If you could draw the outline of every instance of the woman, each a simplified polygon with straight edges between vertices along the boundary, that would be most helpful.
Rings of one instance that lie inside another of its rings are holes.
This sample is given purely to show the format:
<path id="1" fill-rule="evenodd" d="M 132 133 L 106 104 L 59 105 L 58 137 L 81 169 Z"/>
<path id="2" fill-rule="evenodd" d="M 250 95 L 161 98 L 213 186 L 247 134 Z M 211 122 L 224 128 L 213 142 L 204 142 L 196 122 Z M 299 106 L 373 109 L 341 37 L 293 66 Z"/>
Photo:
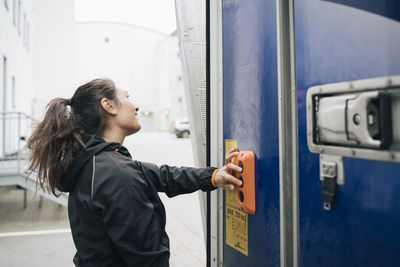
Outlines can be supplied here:
<path id="1" fill-rule="evenodd" d="M 158 167 L 152 164 L 132 160 L 128 150 L 122 146 L 125 137 L 138 132 L 141 127 L 137 114 L 139 108 L 129 100 L 128 94 L 115 86 L 110 79 L 97 79 L 79 87 L 71 99 L 55 98 L 49 103 L 44 120 L 40 123 L 28 141 L 28 146 L 32 153 L 29 170 L 37 173 L 38 185 L 57 196 L 62 192 L 69 192 L 68 209 L 71 230 L 77 252 L 73 260 L 76 266 L 169 266 L 169 240 L 165 230 L 166 217 L 164 207 L 157 192 L 164 192 L 170 197 L 199 190 L 210 191 L 217 187 L 233 190 L 235 186 L 240 186 L 241 182 L 229 174 L 233 171 L 242 172 L 241 168 L 231 163 L 231 159 L 239 153 L 231 150 L 226 157 L 227 164 L 221 169 L 211 167 L 198 169 L 185 167 L 179 168 L 165 165 Z"/>

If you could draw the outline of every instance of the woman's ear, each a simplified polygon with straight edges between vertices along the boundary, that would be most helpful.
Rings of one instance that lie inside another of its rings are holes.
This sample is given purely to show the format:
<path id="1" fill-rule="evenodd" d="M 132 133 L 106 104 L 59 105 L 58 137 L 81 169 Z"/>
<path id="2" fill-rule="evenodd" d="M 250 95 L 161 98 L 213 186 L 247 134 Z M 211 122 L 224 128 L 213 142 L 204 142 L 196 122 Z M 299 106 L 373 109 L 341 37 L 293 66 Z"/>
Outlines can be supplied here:
<path id="1" fill-rule="evenodd" d="M 102 98 L 100 104 L 101 102 L 101 107 L 108 113 L 111 115 L 116 115 L 118 114 L 118 110 L 114 102 L 106 98 Z"/>

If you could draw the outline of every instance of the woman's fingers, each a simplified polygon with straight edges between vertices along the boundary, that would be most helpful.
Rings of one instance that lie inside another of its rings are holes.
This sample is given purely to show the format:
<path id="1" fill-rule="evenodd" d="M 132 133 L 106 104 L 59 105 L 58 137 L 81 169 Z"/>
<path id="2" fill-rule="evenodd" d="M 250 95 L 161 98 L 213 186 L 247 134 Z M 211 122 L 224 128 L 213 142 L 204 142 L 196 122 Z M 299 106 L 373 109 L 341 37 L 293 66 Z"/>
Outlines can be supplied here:
<path id="1" fill-rule="evenodd" d="M 234 171 L 238 173 L 241 173 L 242 172 L 242 168 L 232 163 L 230 163 L 226 165 L 227 169 L 231 171 L 229 172 Z"/>
<path id="2" fill-rule="evenodd" d="M 241 186 L 242 184 L 242 182 L 238 179 L 231 175 L 225 171 L 221 173 L 220 185 L 221 184 L 223 186 L 229 184 L 227 185 L 237 186 Z M 232 191 L 234 189 L 233 187 Z"/>
<path id="3" fill-rule="evenodd" d="M 229 190 L 234 190 L 235 186 L 241 186 L 242 184 L 242 182 L 238 179 L 233 176 L 229 173 L 227 172 L 230 172 L 228 167 L 226 166 L 220 170 L 217 174 L 215 178 L 216 185 L 219 187 Z M 240 170 L 240 167 L 237 166 L 233 164 L 229 166 L 232 168 L 236 168 L 234 169 L 238 171 Z"/>
<path id="4" fill-rule="evenodd" d="M 225 185 L 221 185 L 220 188 L 224 188 L 223 189 L 232 191 L 236 188 L 231 184 L 223 184 Z"/>
<path id="5" fill-rule="evenodd" d="M 226 165 L 225 165 L 217 175 L 215 179 L 216 183 L 217 183 L 218 187 L 222 188 L 226 190 L 234 190 L 236 185 L 237 186 L 242 186 L 242 182 L 238 179 L 230 174 L 234 171 L 235 172 L 240 173 L 242 172 L 242 168 L 232 163 L 232 159 L 237 156 L 238 156 L 239 152 L 238 153 L 237 148 L 231 148 L 226 155 L 225 160 Z"/>
<path id="6" fill-rule="evenodd" d="M 236 147 L 231 149 L 225 154 L 227 155 L 235 151 L 237 151 L 237 148 Z"/>
<path id="7" fill-rule="evenodd" d="M 241 186 L 242 185 L 242 181 L 240 181 L 240 180 L 236 178 L 231 175 L 228 174 L 224 176 L 224 182 L 230 184 L 237 186 Z"/>
<path id="8" fill-rule="evenodd" d="M 237 156 L 239 153 L 240 152 L 230 150 L 226 155 L 225 159 L 225 163 L 227 164 L 231 162 L 232 158 Z"/>

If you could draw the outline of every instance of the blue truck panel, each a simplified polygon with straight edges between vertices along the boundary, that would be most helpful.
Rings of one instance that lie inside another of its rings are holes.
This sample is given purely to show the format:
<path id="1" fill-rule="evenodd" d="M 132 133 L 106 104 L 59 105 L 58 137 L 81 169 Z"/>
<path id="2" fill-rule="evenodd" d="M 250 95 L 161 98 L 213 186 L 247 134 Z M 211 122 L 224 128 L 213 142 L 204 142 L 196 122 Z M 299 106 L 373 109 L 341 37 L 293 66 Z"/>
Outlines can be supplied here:
<path id="1" fill-rule="evenodd" d="M 257 208 L 256 215 L 248 215 L 248 257 L 226 245 L 224 232 L 224 265 L 229 267 L 238 266 L 279 266 L 280 261 L 279 166 L 278 122 L 277 46 L 276 33 L 276 13 L 275 0 L 266 0 L 244 1 L 235 0 L 231 1 L 223 1 L 223 73 L 224 85 L 223 114 L 224 118 L 223 133 L 224 139 L 237 139 L 239 150 L 252 150 L 256 156 L 256 202 Z"/>
<path id="2" fill-rule="evenodd" d="M 299 137 L 299 197 L 300 219 L 300 266 L 398 266 L 400 261 L 400 232 L 397 228 L 400 224 L 400 164 L 344 158 L 345 178 L 345 185 L 339 186 L 337 203 L 329 212 L 322 208 L 321 194 L 322 186 L 319 177 L 319 156 L 308 151 L 306 131 L 306 93 L 308 88 L 316 85 L 400 74 L 400 13 L 398 1 L 345 1 L 295 0 L 296 69 L 297 73 Z"/>

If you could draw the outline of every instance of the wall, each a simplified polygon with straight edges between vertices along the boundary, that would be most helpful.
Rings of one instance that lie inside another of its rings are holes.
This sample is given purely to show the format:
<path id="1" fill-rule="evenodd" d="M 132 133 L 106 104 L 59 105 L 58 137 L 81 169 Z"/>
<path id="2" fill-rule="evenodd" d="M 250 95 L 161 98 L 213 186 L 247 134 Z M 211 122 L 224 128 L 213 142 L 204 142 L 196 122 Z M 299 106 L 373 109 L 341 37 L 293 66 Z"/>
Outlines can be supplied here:
<path id="1" fill-rule="evenodd" d="M 157 94 L 158 98 L 159 130 L 171 130 L 173 121 L 177 119 L 187 119 L 187 110 L 182 77 L 182 70 L 179 52 L 178 39 L 176 31 L 169 35 L 157 45 L 158 65 L 157 63 L 158 86 L 158 93 Z"/>
<path id="2" fill-rule="evenodd" d="M 32 44 L 33 8 L 32 1 L 28 1 L 8 0 L 8 10 L 4 0 L 0 1 L 0 41 L 0 76 L 0 112 L 17 110 L 30 113 L 31 109 L 31 101 L 33 93 L 32 78 Z M 7 58 L 6 68 L 4 69 L 3 58 Z M 15 80 L 14 86 L 13 86 L 13 76 Z M 20 2 L 20 8 L 17 7 Z M 27 29 L 29 26 L 29 32 Z"/>
<path id="3" fill-rule="evenodd" d="M 74 68 L 74 52 L 73 48 L 75 36 L 74 19 L 74 1 L 56 0 L 34 0 L 34 20 L 35 24 L 33 40 L 34 50 L 33 63 L 34 67 L 33 71 L 34 79 L 34 102 L 33 115 L 39 118 L 42 117 L 45 106 L 52 98 L 59 97 L 70 97 L 75 89 L 73 70 Z"/>
<path id="4" fill-rule="evenodd" d="M 140 120 L 142 125 L 142 131 L 150 131 L 167 130 L 171 116 L 167 115 L 172 109 L 174 114 L 177 108 L 171 108 L 175 103 L 171 100 L 172 94 L 176 94 L 174 98 L 178 98 L 176 91 L 180 89 L 183 96 L 183 88 L 176 82 L 181 72 L 179 64 L 177 38 L 146 28 L 134 25 L 112 22 L 84 22 L 76 23 L 75 66 L 75 79 L 78 86 L 95 78 L 106 77 L 112 79 L 118 87 L 129 92 L 131 98 L 139 107 Z"/>
<path id="5" fill-rule="evenodd" d="M 0 0 L 0 112 L 8 112 L 7 115 L 0 116 L 0 157 L 11 156 L 24 146 L 24 142 L 19 140 L 19 136 L 28 136 L 32 128 L 32 121 L 22 116 L 20 122 L 17 115 L 10 114 L 10 112 L 21 112 L 39 119 L 43 116 L 46 105 L 51 98 L 62 95 L 65 91 L 72 90 L 73 72 L 73 51 L 72 47 L 74 36 L 74 1 L 51 0 Z"/>

